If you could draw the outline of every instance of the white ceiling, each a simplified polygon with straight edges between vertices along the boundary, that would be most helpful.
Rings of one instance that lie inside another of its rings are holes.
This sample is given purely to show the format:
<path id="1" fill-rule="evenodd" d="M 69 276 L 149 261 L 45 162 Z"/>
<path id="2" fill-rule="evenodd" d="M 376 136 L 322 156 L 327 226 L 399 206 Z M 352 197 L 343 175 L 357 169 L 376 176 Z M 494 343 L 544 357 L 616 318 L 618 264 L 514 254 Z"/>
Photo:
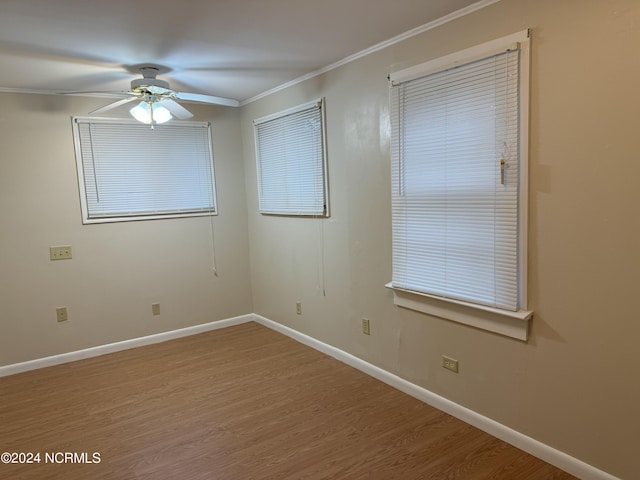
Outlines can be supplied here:
<path id="1" fill-rule="evenodd" d="M 479 0 L 152 0 L 0 0 L 0 90 L 91 91 L 121 91 L 129 89 L 129 82 L 135 77 L 132 66 L 149 63 L 162 65 L 170 71 L 158 77 L 171 82 L 171 87 L 178 90 L 245 100 L 456 11 L 475 3 Z"/>

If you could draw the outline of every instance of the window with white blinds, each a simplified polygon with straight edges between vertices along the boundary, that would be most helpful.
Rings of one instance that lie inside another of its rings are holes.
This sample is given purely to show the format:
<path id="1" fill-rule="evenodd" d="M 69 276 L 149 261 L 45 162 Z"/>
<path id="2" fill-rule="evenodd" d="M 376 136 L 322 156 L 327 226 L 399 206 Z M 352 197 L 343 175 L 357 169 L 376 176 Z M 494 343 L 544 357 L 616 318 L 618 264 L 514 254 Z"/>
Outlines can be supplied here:
<path id="1" fill-rule="evenodd" d="M 216 214 L 216 201 L 210 127 L 208 123 L 198 122 L 178 122 L 150 127 L 131 120 L 82 117 L 73 117 L 73 127 L 75 140 L 77 165 L 84 223 L 94 223 Z"/>
<path id="2" fill-rule="evenodd" d="M 520 45 L 514 41 L 497 48 L 492 41 L 490 51 L 469 52 L 391 75 L 392 161 L 392 206 L 393 272 L 392 287 L 474 305 L 515 312 L 526 308 L 524 287 L 526 251 L 526 124 L 522 117 L 524 97 Z"/>
<path id="3" fill-rule="evenodd" d="M 254 121 L 259 198 L 259 208 L 261 213 L 268 214 L 314 216 L 328 216 L 328 199 L 324 117 L 324 100 L 320 99 Z"/>

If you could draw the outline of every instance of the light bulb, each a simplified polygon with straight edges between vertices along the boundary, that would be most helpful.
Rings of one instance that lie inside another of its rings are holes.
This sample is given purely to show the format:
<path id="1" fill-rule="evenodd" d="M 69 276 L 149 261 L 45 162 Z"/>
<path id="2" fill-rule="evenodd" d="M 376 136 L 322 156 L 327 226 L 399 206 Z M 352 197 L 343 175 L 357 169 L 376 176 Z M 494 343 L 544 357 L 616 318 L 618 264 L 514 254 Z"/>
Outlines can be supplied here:
<path id="1" fill-rule="evenodd" d="M 142 101 L 136 106 L 130 109 L 130 114 L 138 121 L 142 123 L 149 124 L 152 122 L 151 111 L 149 103 Z"/>
<path id="2" fill-rule="evenodd" d="M 164 123 L 171 119 L 172 116 L 169 110 L 158 102 L 152 104 L 152 108 L 153 122 L 159 124 Z"/>

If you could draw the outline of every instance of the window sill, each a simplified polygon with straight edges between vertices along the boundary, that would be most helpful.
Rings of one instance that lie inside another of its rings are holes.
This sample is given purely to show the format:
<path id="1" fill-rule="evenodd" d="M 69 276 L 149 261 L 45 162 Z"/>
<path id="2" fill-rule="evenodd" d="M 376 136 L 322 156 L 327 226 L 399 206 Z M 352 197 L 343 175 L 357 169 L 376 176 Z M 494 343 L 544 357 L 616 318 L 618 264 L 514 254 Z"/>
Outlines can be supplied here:
<path id="1" fill-rule="evenodd" d="M 527 341 L 530 320 L 534 313 L 528 310 L 508 311 L 430 295 L 394 287 L 389 283 L 385 286 L 394 292 L 394 304 L 398 306 L 460 323 L 520 340 Z"/>

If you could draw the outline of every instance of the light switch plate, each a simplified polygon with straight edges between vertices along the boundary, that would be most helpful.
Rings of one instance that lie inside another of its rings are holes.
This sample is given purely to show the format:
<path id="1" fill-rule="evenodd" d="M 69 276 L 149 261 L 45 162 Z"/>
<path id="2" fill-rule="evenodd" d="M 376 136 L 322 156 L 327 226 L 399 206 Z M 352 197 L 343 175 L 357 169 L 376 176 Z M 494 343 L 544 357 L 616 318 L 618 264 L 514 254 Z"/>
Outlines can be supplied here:
<path id="1" fill-rule="evenodd" d="M 72 247 L 67 245 L 68 246 L 54 246 L 50 247 L 50 260 L 55 260 L 72 259 Z"/>

